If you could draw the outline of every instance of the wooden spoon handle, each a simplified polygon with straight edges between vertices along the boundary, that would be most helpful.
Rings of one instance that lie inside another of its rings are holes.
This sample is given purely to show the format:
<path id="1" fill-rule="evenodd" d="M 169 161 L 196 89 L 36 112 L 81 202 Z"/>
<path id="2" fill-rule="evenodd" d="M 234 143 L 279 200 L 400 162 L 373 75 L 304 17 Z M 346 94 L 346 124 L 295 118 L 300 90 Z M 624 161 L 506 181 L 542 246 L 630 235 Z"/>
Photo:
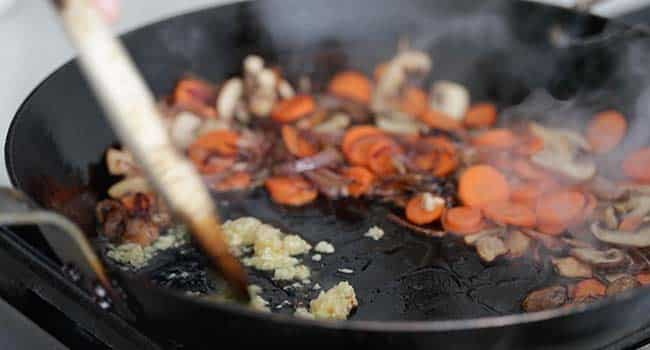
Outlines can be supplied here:
<path id="1" fill-rule="evenodd" d="M 188 224 L 195 239 L 213 261 L 236 293 L 247 299 L 247 277 L 245 271 L 237 259 L 230 254 L 212 198 L 192 164 L 174 147 L 164 126 L 153 96 L 124 47 L 113 35 L 101 16 L 88 0 L 54 0 L 60 14 L 69 37 L 78 50 L 81 68 L 98 98 L 119 138 L 132 152 L 145 171 L 148 179 L 165 199 L 174 213 Z"/>

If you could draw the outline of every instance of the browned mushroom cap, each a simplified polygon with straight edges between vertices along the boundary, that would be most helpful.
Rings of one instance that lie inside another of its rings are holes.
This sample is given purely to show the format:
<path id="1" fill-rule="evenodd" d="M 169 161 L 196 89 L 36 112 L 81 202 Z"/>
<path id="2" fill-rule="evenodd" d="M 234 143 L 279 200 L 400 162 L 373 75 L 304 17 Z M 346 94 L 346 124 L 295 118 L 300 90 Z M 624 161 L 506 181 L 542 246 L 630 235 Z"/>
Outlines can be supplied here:
<path id="1" fill-rule="evenodd" d="M 568 300 L 567 289 L 563 286 L 553 286 L 531 292 L 524 300 L 521 307 L 527 312 L 533 312 L 557 308 L 565 304 Z"/>
<path id="2" fill-rule="evenodd" d="M 519 231 L 515 230 L 515 231 L 510 232 L 505 241 L 506 246 L 509 252 L 509 256 L 514 258 L 523 256 L 527 252 L 531 245 L 532 241 L 528 236 Z"/>
<path id="3" fill-rule="evenodd" d="M 628 218 L 638 218 L 642 219 L 647 217 L 650 213 L 650 196 L 643 195 L 645 196 L 636 196 L 632 197 L 622 205 L 628 211 L 625 215 L 623 219 Z"/>
<path id="4" fill-rule="evenodd" d="M 464 240 L 465 244 L 474 246 L 480 239 L 485 237 L 498 235 L 499 234 L 503 233 L 504 229 L 500 227 L 495 227 L 497 228 L 489 228 L 485 229 L 473 234 L 464 236 Z"/>
<path id="5" fill-rule="evenodd" d="M 574 248 L 570 250 L 570 255 L 585 263 L 597 268 L 604 268 L 606 269 L 618 267 L 625 265 L 628 261 L 627 256 L 622 250 L 613 248 L 605 251 L 601 251 L 593 248 Z"/>
<path id="6" fill-rule="evenodd" d="M 588 278 L 592 277 L 592 270 L 590 266 L 578 260 L 573 257 L 568 257 L 564 258 L 552 258 L 551 260 L 556 270 L 561 276 L 571 278 Z"/>
<path id="7" fill-rule="evenodd" d="M 608 285 L 605 293 L 609 296 L 617 294 L 640 286 L 640 284 L 635 277 L 629 275 L 625 275 L 617 279 Z"/>
<path id="8" fill-rule="evenodd" d="M 603 242 L 615 245 L 629 247 L 635 247 L 642 248 L 650 246 L 650 228 L 643 229 L 636 233 L 626 232 L 614 230 L 610 230 L 603 228 L 597 223 L 592 223 L 591 230 L 594 236 L 599 240 Z"/>
<path id="9" fill-rule="evenodd" d="M 547 235 L 531 229 L 523 228 L 522 227 L 521 232 L 533 239 L 539 242 L 546 248 L 554 252 L 559 252 L 563 251 L 566 245 L 563 241 L 555 237 Z"/>
<path id="10" fill-rule="evenodd" d="M 476 249 L 478 254 L 484 262 L 490 262 L 494 261 L 498 257 L 504 255 L 508 253 L 508 249 L 503 241 L 498 237 L 490 235 L 480 238 L 476 243 Z"/>

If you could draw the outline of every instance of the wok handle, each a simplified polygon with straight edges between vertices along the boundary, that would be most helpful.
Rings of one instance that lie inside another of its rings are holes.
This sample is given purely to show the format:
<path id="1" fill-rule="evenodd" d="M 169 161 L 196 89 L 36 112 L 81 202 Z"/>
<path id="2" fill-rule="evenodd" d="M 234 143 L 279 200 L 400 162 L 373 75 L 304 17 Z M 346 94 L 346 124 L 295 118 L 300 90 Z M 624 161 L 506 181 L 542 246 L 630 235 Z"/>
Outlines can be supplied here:
<path id="1" fill-rule="evenodd" d="M 57 8 L 69 38 L 79 51 L 79 62 L 83 72 L 105 111 L 109 121 L 123 143 L 132 152 L 156 190 L 165 199 L 172 211 L 190 227 L 192 235 L 227 281 L 235 294 L 245 300 L 249 298 L 247 290 L 247 274 L 240 262 L 231 254 L 221 227 L 216 207 L 209 192 L 198 173 L 188 159 L 181 154 L 172 143 L 166 129 L 152 93 L 125 48 L 113 35 L 96 8 L 87 0 L 52 0 Z"/>
<path id="2" fill-rule="evenodd" d="M 25 194 L 19 191 L 8 187 L 0 187 L 0 226 L 27 226 L 38 225 L 53 249 L 60 259 L 66 263 L 72 263 L 84 273 L 91 274 L 105 289 L 111 296 L 115 296 L 110 280 L 101 261 L 79 227 L 63 215 L 50 211 L 36 208 Z"/>

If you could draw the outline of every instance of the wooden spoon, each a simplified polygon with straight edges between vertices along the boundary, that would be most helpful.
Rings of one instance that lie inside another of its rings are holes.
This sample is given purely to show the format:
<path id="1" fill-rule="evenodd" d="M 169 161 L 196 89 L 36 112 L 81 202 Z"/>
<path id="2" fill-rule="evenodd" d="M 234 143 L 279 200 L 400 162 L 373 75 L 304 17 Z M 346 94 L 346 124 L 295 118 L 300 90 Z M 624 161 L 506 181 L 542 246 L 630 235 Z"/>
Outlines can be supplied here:
<path id="1" fill-rule="evenodd" d="M 69 37 L 79 52 L 79 62 L 84 73 L 105 111 L 112 126 L 121 140 L 132 152 L 144 170 L 148 179 L 167 202 L 174 213 L 188 225 L 195 239 L 212 261 L 237 295 L 244 299 L 248 299 L 246 272 L 237 259 L 230 254 L 220 223 L 216 208 L 206 187 L 190 162 L 178 152 L 169 138 L 153 96 L 124 47 L 113 35 L 96 8 L 87 0 L 53 0 Z"/>

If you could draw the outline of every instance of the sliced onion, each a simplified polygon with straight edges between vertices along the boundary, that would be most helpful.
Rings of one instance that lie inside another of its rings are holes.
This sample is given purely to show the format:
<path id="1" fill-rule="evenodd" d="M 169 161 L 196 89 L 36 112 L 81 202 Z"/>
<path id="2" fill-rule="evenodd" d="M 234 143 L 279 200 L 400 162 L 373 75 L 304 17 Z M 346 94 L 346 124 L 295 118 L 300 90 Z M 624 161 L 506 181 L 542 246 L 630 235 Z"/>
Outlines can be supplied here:
<path id="1" fill-rule="evenodd" d="M 274 166 L 274 172 L 278 174 L 293 174 L 300 173 L 338 164 L 342 159 L 340 154 L 335 148 L 329 148 L 313 156 L 299 159 Z"/>

